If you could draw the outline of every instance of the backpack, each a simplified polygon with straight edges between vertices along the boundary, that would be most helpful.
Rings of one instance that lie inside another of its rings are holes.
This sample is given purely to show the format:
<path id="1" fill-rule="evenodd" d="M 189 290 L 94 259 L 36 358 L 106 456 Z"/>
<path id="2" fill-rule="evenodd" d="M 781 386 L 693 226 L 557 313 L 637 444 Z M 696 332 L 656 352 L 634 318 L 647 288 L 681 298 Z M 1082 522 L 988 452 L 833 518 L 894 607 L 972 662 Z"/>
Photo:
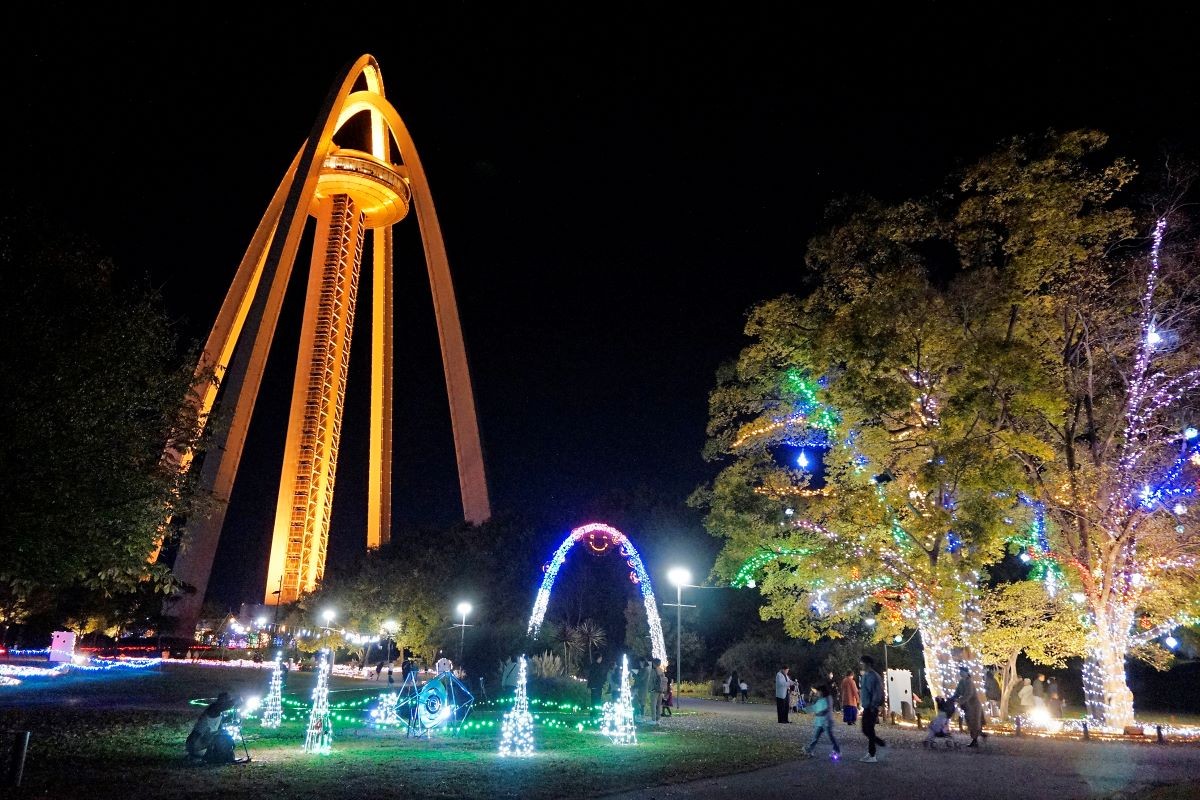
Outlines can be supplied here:
<path id="1" fill-rule="evenodd" d="M 235 747 L 232 737 L 227 731 L 222 730 L 213 736 L 212 741 L 205 754 L 204 759 L 206 763 L 219 764 L 232 764 L 235 760 Z"/>

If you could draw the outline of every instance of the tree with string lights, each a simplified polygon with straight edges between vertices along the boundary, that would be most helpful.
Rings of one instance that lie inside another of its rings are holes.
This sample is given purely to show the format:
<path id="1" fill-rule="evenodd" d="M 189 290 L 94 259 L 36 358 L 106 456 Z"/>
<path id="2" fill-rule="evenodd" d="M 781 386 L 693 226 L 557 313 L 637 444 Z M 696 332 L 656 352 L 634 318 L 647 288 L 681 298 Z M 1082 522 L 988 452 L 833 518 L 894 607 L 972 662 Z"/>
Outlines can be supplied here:
<path id="1" fill-rule="evenodd" d="M 1137 215 L 1113 201 L 1136 175 L 1129 162 L 1104 156 L 1104 134 L 1079 131 L 1013 140 L 959 175 L 954 189 L 935 202 L 886 207 L 862 202 L 809 247 L 808 265 L 820 280 L 805 301 L 784 297 L 755 308 L 745 331 L 756 340 L 722 376 L 710 400 L 709 455 L 730 461 L 711 486 L 695 497 L 708 507 L 707 527 L 727 540 L 717 571 L 736 577 L 743 564 L 760 564 L 767 615 L 782 617 L 795 635 L 817 636 L 862 615 L 854 609 L 869 601 L 920 632 L 933 691 L 946 687 L 950 662 L 967 660 L 980 627 L 978 600 L 985 569 L 1008 547 L 1017 549 L 1049 592 L 1065 591 L 1086 607 L 1091 657 L 1085 679 L 1091 715 L 1111 726 L 1132 722 L 1132 702 L 1123 676 L 1126 654 L 1161 659 L 1163 651 L 1143 647 L 1195 614 L 1195 542 L 1185 499 L 1195 491 L 1200 443 L 1188 415 L 1198 381 L 1195 286 L 1162 256 L 1160 223 L 1147 259 L 1121 258 L 1135 236 Z M 824 487 L 812 486 L 807 470 L 777 463 L 784 446 L 823 448 Z M 929 262 L 937 248 L 955 255 L 957 272 Z"/>
<path id="2" fill-rule="evenodd" d="M 842 631 L 848 623 L 883 609 L 876 631 L 886 636 L 905 626 L 921 633 L 928 680 L 935 694 L 953 690 L 961 663 L 982 679 L 974 641 L 981 623 L 978 602 L 984 567 L 1002 557 L 1015 515 L 1012 487 L 1023 479 L 1019 464 L 1003 456 L 1003 442 L 993 434 L 996 408 L 988 387 L 998 376 L 979 368 L 990 361 L 995 340 L 1004 335 L 1002 320 L 971 328 L 965 321 L 961 296 L 968 288 L 937 289 L 917 245 L 938 228 L 918 203 L 890 209 L 869 202 L 848 210 L 844 220 L 809 246 L 808 264 L 822 281 L 804 302 L 785 296 L 754 309 L 745 332 L 755 339 L 711 397 L 710 452 L 731 460 L 700 500 L 708 504 L 708 528 L 728 541 L 717 568 L 733 575 L 739 564 L 758 553 L 788 553 L 764 569 L 765 614 L 782 618 L 790 633 L 811 638 Z M 1017 360 L 999 378 L 1019 396 L 1024 379 Z M 824 486 L 813 485 L 815 453 L 821 452 Z M 779 452 L 796 453 L 796 462 L 780 464 Z"/>
<path id="3" fill-rule="evenodd" d="M 1090 287 L 1070 275 L 1062 283 L 1077 290 L 1054 293 L 1055 310 L 1041 331 L 1050 343 L 1047 354 L 1055 360 L 1066 412 L 1057 418 L 1024 420 L 1028 430 L 1054 451 L 1052 459 L 1015 447 L 1034 479 L 1033 490 L 1047 517 L 1044 545 L 1030 544 L 1022 558 L 1056 565 L 1086 615 L 1089 646 L 1083 675 L 1088 717 L 1109 728 L 1121 728 L 1134 722 L 1133 698 L 1126 680 L 1126 659 L 1133 655 L 1160 667 L 1169 662 L 1172 630 L 1198 619 L 1200 530 L 1188 510 L 1200 479 L 1200 445 L 1195 408 L 1200 390 L 1200 283 L 1194 275 L 1195 247 L 1173 253 L 1166 250 L 1167 217 L 1153 224 L 1145 257 L 1110 262 Z"/>

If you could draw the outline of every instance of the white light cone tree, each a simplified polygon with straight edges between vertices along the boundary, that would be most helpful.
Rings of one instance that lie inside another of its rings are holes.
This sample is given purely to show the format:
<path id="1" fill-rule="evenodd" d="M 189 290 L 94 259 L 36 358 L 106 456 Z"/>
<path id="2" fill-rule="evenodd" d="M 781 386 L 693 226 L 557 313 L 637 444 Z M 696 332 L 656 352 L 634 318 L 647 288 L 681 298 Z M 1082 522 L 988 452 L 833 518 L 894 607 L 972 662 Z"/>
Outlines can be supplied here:
<path id="1" fill-rule="evenodd" d="M 609 737 L 614 744 L 637 744 L 637 737 L 628 667 L 628 655 L 622 655 L 621 683 L 618 699 L 614 702 L 605 703 L 603 707 L 600 728 L 602 734 Z"/>
<path id="2" fill-rule="evenodd" d="M 277 653 L 267 695 L 263 703 L 263 709 L 260 719 L 261 727 L 271 729 L 280 727 L 282 720 L 282 672 L 281 655 Z"/>
<path id="3" fill-rule="evenodd" d="M 519 671 L 513 706 L 503 717 L 499 752 L 500 756 L 512 756 L 525 757 L 534 755 L 533 719 L 529 707 L 527 691 L 527 670 L 526 657 L 522 655 L 519 661 Z"/>

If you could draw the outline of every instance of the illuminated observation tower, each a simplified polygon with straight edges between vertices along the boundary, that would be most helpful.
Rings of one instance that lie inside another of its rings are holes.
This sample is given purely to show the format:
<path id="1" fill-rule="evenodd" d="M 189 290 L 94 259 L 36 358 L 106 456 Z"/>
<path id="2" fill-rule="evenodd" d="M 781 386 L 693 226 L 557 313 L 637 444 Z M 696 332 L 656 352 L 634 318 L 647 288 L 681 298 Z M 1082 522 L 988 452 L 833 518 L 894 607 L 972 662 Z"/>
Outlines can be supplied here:
<path id="1" fill-rule="evenodd" d="M 409 133 L 385 95 L 380 68 L 374 58 L 365 54 L 350 66 L 332 88 L 308 138 L 291 163 L 245 253 L 201 356 L 193 399 L 204 419 L 212 414 L 218 425 L 200 467 L 200 491 L 215 500 L 210 515 L 188 520 L 173 571 L 197 592 L 174 599 L 169 608 L 179 635 L 190 635 L 203 599 L 271 343 L 306 222 L 315 217 L 315 230 L 266 586 L 266 602 L 289 602 L 318 585 L 324 569 L 361 261 L 368 232 L 371 238 L 371 391 L 367 546 L 377 548 L 390 537 L 393 362 L 393 226 L 415 208 L 425 253 L 443 359 L 465 520 L 478 524 L 491 516 L 476 416 L 462 333 L 446 253 L 429 187 Z M 172 455 L 187 470 L 191 453 Z"/>

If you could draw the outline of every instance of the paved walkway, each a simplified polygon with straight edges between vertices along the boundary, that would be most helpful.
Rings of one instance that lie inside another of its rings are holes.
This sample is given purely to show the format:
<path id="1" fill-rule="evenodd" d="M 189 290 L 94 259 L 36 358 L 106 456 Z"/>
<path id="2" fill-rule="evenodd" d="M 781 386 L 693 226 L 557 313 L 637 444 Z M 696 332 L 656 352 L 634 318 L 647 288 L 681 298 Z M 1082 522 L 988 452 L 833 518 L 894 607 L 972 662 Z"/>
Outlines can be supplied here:
<path id="1" fill-rule="evenodd" d="M 610 800 L 702 798 L 819 798 L 823 800 L 857 800 L 880 797 L 897 799 L 937 797 L 976 800 L 1006 800 L 1010 798 L 1057 800 L 1134 795 L 1152 787 L 1192 782 L 1193 793 L 1178 796 L 1200 797 L 1200 745 L 1129 744 L 1054 740 L 1036 737 L 991 737 L 980 750 L 930 751 L 920 746 L 925 732 L 882 725 L 878 732 L 888 743 L 878 764 L 859 763 L 867 745 L 861 731 L 838 721 L 836 731 L 843 750 L 843 760 L 832 763 L 825 738 L 818 746 L 818 756 L 749 772 L 610 795 Z M 684 707 L 699 713 L 665 721 L 680 728 L 717 729 L 788 740 L 806 745 L 812 733 L 812 717 L 792 714 L 793 724 L 778 725 L 773 706 L 684 699 Z M 959 734 L 964 745 L 969 739 Z"/>

